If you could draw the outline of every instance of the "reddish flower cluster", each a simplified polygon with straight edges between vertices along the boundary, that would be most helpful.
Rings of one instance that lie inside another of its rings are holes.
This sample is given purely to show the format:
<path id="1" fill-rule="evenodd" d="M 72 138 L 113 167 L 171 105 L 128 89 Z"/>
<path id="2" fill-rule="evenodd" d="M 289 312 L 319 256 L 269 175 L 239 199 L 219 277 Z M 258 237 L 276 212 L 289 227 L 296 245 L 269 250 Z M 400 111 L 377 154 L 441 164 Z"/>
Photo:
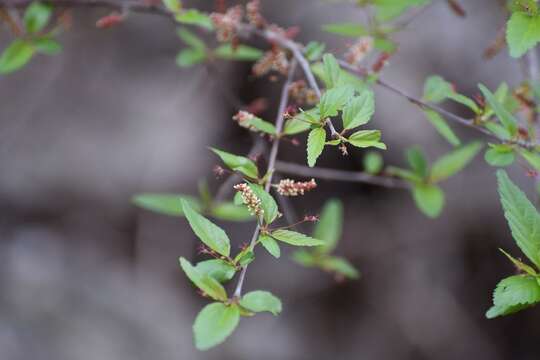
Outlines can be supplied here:
<path id="1" fill-rule="evenodd" d="M 278 47 L 275 47 L 271 50 L 266 52 L 263 57 L 256 62 L 253 67 L 253 71 L 254 75 L 258 76 L 262 76 L 272 71 L 276 71 L 286 76 L 289 66 L 289 61 L 286 52 L 282 49 Z"/>
<path id="2" fill-rule="evenodd" d="M 304 80 L 299 80 L 292 83 L 289 88 L 289 93 L 290 97 L 294 99 L 297 104 L 301 105 L 305 104 L 309 105 L 313 105 L 318 102 L 318 98 L 316 92 L 312 89 L 308 88 Z"/>
<path id="3" fill-rule="evenodd" d="M 357 40 L 348 50 L 345 54 L 345 58 L 348 63 L 352 65 L 357 65 L 373 50 L 374 42 L 373 38 L 369 36 L 365 36 Z"/>
<path id="4" fill-rule="evenodd" d="M 250 213 L 255 216 L 259 217 L 263 215 L 264 211 L 261 206 L 261 201 L 249 186 L 249 185 L 245 183 L 241 183 L 234 186 L 233 188 L 240 193 L 244 204 L 246 205 Z"/>
<path id="5" fill-rule="evenodd" d="M 293 196 L 304 195 L 304 193 L 313 189 L 317 186 L 314 178 L 307 182 L 297 182 L 293 180 L 289 179 L 283 179 L 278 183 L 277 187 L 277 191 L 280 195 L 287 196 Z"/>
<path id="6" fill-rule="evenodd" d="M 260 1 L 258 0 L 254 0 L 249 2 L 246 4 L 246 16 L 249 22 L 249 23 L 258 28 L 262 28 L 266 25 L 266 21 L 262 16 L 260 12 Z"/>
<path id="7" fill-rule="evenodd" d="M 217 40 L 223 42 L 232 41 L 236 36 L 237 29 L 241 24 L 244 12 L 242 6 L 238 5 L 228 9 L 224 14 L 218 13 L 212 13 L 210 16 L 214 26 L 216 28 Z"/>

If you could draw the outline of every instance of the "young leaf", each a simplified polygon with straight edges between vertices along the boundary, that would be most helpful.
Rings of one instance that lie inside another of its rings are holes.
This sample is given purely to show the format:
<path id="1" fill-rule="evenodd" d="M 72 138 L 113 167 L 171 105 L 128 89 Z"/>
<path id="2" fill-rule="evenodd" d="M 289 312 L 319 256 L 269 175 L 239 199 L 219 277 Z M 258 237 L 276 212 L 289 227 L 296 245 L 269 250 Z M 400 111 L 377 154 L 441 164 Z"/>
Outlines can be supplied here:
<path id="1" fill-rule="evenodd" d="M 323 258 L 320 263 L 320 267 L 324 270 L 338 274 L 350 279 L 355 279 L 359 278 L 360 274 L 356 268 L 345 259 L 341 257 L 328 256 Z"/>
<path id="2" fill-rule="evenodd" d="M 255 61 L 262 57 L 262 51 L 256 48 L 241 44 L 234 47 L 229 43 L 220 46 L 213 51 L 214 55 L 219 58 L 228 60 L 249 61 Z"/>
<path id="3" fill-rule="evenodd" d="M 430 175 L 430 181 L 437 182 L 444 180 L 457 173 L 470 163 L 483 146 L 481 142 L 472 142 L 443 156 L 433 163 Z"/>
<path id="4" fill-rule="evenodd" d="M 429 170 L 427 161 L 423 152 L 419 147 L 415 146 L 410 148 L 406 150 L 406 158 L 409 165 L 414 172 L 421 178 L 426 178 Z"/>
<path id="5" fill-rule="evenodd" d="M 188 25 L 194 25 L 198 26 L 207 30 L 213 30 L 213 24 L 209 16 L 195 9 L 188 9 L 183 11 L 176 14 L 175 16 L 175 20 L 180 23 Z"/>
<path id="6" fill-rule="evenodd" d="M 532 276 L 536 276 L 538 275 L 535 269 L 519 260 L 513 257 L 508 253 L 502 249 L 499 249 L 515 266 L 520 271 L 524 272 Z"/>
<path id="7" fill-rule="evenodd" d="M 537 171 L 540 171 L 540 157 L 537 153 L 522 149 L 519 152 L 522 157 Z"/>
<path id="8" fill-rule="evenodd" d="M 386 172 L 391 176 L 395 176 L 413 183 L 421 182 L 425 179 L 420 178 L 417 174 L 409 170 L 393 166 L 389 166 L 386 168 Z"/>
<path id="9" fill-rule="evenodd" d="M 254 116 L 249 118 L 239 121 L 239 125 L 243 127 L 247 128 L 253 131 L 257 131 L 266 133 L 272 135 L 276 135 L 276 129 L 273 123 L 265 121 L 258 117 Z"/>
<path id="10" fill-rule="evenodd" d="M 386 150 L 386 145 L 379 141 L 381 137 L 381 132 L 378 130 L 362 130 L 354 133 L 347 139 L 349 143 L 355 146 L 360 148 L 375 147 L 381 149 Z"/>
<path id="11" fill-rule="evenodd" d="M 331 24 L 322 25 L 322 29 L 327 32 L 330 33 L 343 36 L 356 38 L 368 34 L 367 29 L 363 25 L 355 23 L 335 23 Z"/>
<path id="12" fill-rule="evenodd" d="M 162 0 L 165 6 L 170 12 L 177 13 L 180 11 L 182 6 L 180 0 Z"/>
<path id="13" fill-rule="evenodd" d="M 304 51 L 306 58 L 310 61 L 315 61 L 319 59 L 322 55 L 326 46 L 322 43 L 314 41 L 311 41 L 305 46 Z"/>
<path id="14" fill-rule="evenodd" d="M 495 145 L 490 144 L 490 149 L 487 150 L 484 157 L 486 162 L 492 166 L 501 167 L 507 166 L 513 163 L 515 159 L 515 155 L 512 148 L 506 145 L 495 144 Z"/>
<path id="15" fill-rule="evenodd" d="M 526 306 L 540 302 L 540 286 L 537 281 L 536 278 L 528 275 L 514 275 L 500 281 L 495 290 L 493 296 L 493 300 L 494 306 L 486 313 L 486 317 L 493 318 L 502 315 L 506 315 L 520 310 Z"/>
<path id="16" fill-rule="evenodd" d="M 319 106 L 321 118 L 332 117 L 337 115 L 339 110 L 343 109 L 345 105 L 354 94 L 354 88 L 349 85 L 343 85 L 334 87 L 324 93 L 321 98 Z"/>
<path id="17" fill-rule="evenodd" d="M 438 186 L 425 184 L 417 184 L 412 188 L 413 193 L 413 197 L 415 202 L 417 206 L 423 213 L 429 217 L 434 218 L 438 217 L 443 209 L 444 203 L 444 193 Z"/>
<path id="18" fill-rule="evenodd" d="M 358 96 L 352 98 L 343 109 L 342 120 L 344 129 L 351 129 L 367 123 L 371 118 L 374 112 L 375 108 L 374 96 L 372 90 L 366 90 Z"/>
<path id="19" fill-rule="evenodd" d="M 371 151 L 364 156 L 363 161 L 363 165 L 366 172 L 373 175 L 378 174 L 382 169 L 384 164 L 382 156 L 377 152 Z"/>
<path id="20" fill-rule="evenodd" d="M 521 57 L 523 55 L 540 41 L 540 18 L 538 15 L 532 16 L 524 12 L 514 12 L 511 16 L 507 24 L 506 39 L 509 46 L 511 56 L 515 58 Z"/>
<path id="21" fill-rule="evenodd" d="M 221 284 L 215 279 L 207 274 L 200 271 L 195 267 L 191 265 L 189 261 L 182 257 L 180 257 L 180 265 L 183 270 L 189 279 L 200 289 L 214 300 L 223 301 L 227 301 L 227 295 L 225 290 Z"/>
<path id="22" fill-rule="evenodd" d="M 186 28 L 181 27 L 177 29 L 177 34 L 183 41 L 184 42 L 191 47 L 197 50 L 202 50 L 200 51 L 205 52 L 206 46 L 204 42 L 196 35 L 192 32 L 186 29 Z"/>
<path id="23" fill-rule="evenodd" d="M 196 264 L 195 269 L 201 273 L 208 276 L 213 278 L 217 281 L 221 283 L 225 282 L 233 278 L 235 274 L 236 270 L 234 266 L 223 260 L 219 259 L 212 259 L 210 260 L 202 261 Z"/>
<path id="24" fill-rule="evenodd" d="M 31 43 L 23 40 L 16 39 L 6 48 L 0 56 L 0 74 L 7 74 L 17 70 L 27 64 L 34 54 L 35 50 Z"/>
<path id="25" fill-rule="evenodd" d="M 293 253 L 292 258 L 295 262 L 305 267 L 312 267 L 316 265 L 318 261 L 319 257 L 318 255 L 311 253 L 313 252 L 302 250 L 298 250 Z"/>
<path id="26" fill-rule="evenodd" d="M 310 131 L 307 142 L 307 160 L 309 167 L 313 167 L 315 164 L 318 158 L 321 154 L 324 148 L 325 143 L 326 139 L 326 132 L 324 128 L 320 127 L 314 129 Z"/>
<path id="27" fill-rule="evenodd" d="M 455 92 L 451 92 L 446 96 L 450 99 L 463 105 L 467 107 L 475 113 L 477 114 L 481 112 L 481 111 L 477 104 L 471 99 L 461 94 L 459 94 Z"/>
<path id="28" fill-rule="evenodd" d="M 282 311 L 282 305 L 280 299 L 275 296 L 267 291 L 261 291 L 259 290 L 250 292 L 244 295 L 239 302 L 241 306 L 253 312 L 262 312 L 266 311 L 271 313 L 276 316 Z"/>
<path id="29" fill-rule="evenodd" d="M 267 192 L 266 192 L 262 186 L 255 184 L 249 184 L 250 187 L 255 194 L 261 201 L 261 206 L 264 212 L 263 217 L 266 224 L 271 224 L 279 215 L 278 207 L 276 202 L 274 198 Z"/>
<path id="30" fill-rule="evenodd" d="M 179 52 L 176 58 L 176 62 L 177 66 L 184 68 L 188 68 L 201 63 L 206 59 L 206 52 L 193 48 L 187 48 L 189 49 L 184 49 Z"/>
<path id="31" fill-rule="evenodd" d="M 32 40 L 32 44 L 37 52 L 48 55 L 55 55 L 61 52 L 62 48 L 61 44 L 54 40 L 45 36 L 43 37 L 36 38 Z"/>
<path id="32" fill-rule="evenodd" d="M 279 244 L 271 237 L 266 235 L 260 235 L 259 240 L 262 245 L 270 254 L 276 258 L 279 258 L 281 253 L 280 250 Z"/>
<path id="33" fill-rule="evenodd" d="M 342 234 L 343 218 L 343 206 L 340 200 L 336 199 L 330 199 L 325 204 L 321 212 L 319 222 L 316 223 L 313 233 L 313 237 L 317 239 L 321 240 L 325 243 L 316 249 L 317 253 L 328 254 L 335 248 Z"/>
<path id="34" fill-rule="evenodd" d="M 141 193 L 143 194 L 138 194 L 132 197 L 132 202 L 139 207 L 158 213 L 173 216 L 184 216 L 181 201 L 182 199 L 189 202 L 192 208 L 193 208 L 200 212 L 201 206 L 199 200 L 192 196 L 180 194 L 175 194 Z"/>
<path id="35" fill-rule="evenodd" d="M 226 233 L 219 227 L 195 211 L 186 200 L 181 200 L 183 211 L 193 231 L 201 241 L 211 249 L 224 256 L 230 256 L 230 241 Z"/>
<path id="36" fill-rule="evenodd" d="M 423 111 L 430 122 L 434 127 L 439 134 L 448 141 L 451 145 L 455 146 L 459 146 L 461 143 L 460 139 L 457 136 L 452 129 L 448 124 L 445 119 L 436 112 L 428 109 Z"/>
<path id="37" fill-rule="evenodd" d="M 517 129 L 517 120 L 499 101 L 491 91 L 481 84 L 478 84 L 479 87 L 484 97 L 491 108 L 497 117 L 503 125 L 512 135 L 516 133 Z"/>
<path id="38" fill-rule="evenodd" d="M 222 343 L 234 331 L 238 324 L 240 319 L 240 312 L 239 307 L 235 304 L 228 305 L 221 303 L 213 303 L 206 306 L 200 311 L 195 320 L 193 327 L 195 346 L 200 350 L 206 350 Z"/>
<path id="39" fill-rule="evenodd" d="M 509 178 L 507 174 L 502 169 L 497 172 L 499 194 L 505 217 L 508 223 L 515 241 L 518 246 L 531 262 L 540 268 L 540 216 L 535 208 L 525 195 Z"/>
<path id="40" fill-rule="evenodd" d="M 325 76 L 325 84 L 327 89 L 330 89 L 338 84 L 339 79 L 341 74 L 341 69 L 335 57 L 331 54 L 328 53 L 323 56 L 323 67 Z"/>
<path id="41" fill-rule="evenodd" d="M 318 246 L 326 244 L 324 241 L 310 237 L 300 233 L 288 230 L 279 229 L 274 231 L 270 235 L 275 239 L 284 242 L 291 245 L 298 246 Z"/>
<path id="42" fill-rule="evenodd" d="M 52 13 L 52 10 L 51 6 L 43 4 L 39 2 L 34 2 L 29 5 L 24 14 L 24 18 L 23 19 L 26 31 L 30 33 L 35 33 L 39 32 L 44 29 L 48 22 Z"/>
<path id="43" fill-rule="evenodd" d="M 452 93 L 453 89 L 452 85 L 441 77 L 436 75 L 432 75 L 427 78 L 424 84 L 423 99 L 431 102 L 438 103 L 444 100 L 448 97 L 448 94 Z"/>
<path id="44" fill-rule="evenodd" d="M 214 148 L 210 148 L 214 153 L 218 155 L 225 164 L 227 166 L 232 170 L 240 172 L 250 178 L 256 179 L 258 176 L 258 170 L 256 164 L 251 160 L 245 157 L 236 155 L 223 151 Z"/>
<path id="45" fill-rule="evenodd" d="M 250 213 L 245 206 L 241 206 L 237 205 L 232 202 L 224 202 L 213 205 L 211 208 L 210 211 L 211 216 L 218 219 L 228 221 L 245 221 L 252 220 L 254 216 L 250 214 Z"/>

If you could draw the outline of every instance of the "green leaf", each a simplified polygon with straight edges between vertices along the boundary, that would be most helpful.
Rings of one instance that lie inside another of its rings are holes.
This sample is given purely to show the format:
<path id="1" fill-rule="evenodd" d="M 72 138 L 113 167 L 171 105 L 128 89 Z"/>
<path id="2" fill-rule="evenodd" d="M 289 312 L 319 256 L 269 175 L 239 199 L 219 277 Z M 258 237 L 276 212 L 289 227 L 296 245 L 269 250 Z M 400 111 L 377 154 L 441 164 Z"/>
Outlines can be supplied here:
<path id="1" fill-rule="evenodd" d="M 331 54 L 328 53 L 323 56 L 323 62 L 324 78 L 325 84 L 327 89 L 330 89 L 337 85 L 341 74 L 341 69 L 335 57 Z"/>
<path id="2" fill-rule="evenodd" d="M 245 221 L 252 220 L 254 217 L 249 212 L 245 206 L 241 206 L 237 205 L 232 202 L 221 202 L 223 203 L 218 203 L 212 206 L 210 212 L 211 216 L 221 220 L 230 221 Z"/>
<path id="3" fill-rule="evenodd" d="M 324 148 L 325 143 L 326 139 L 326 132 L 324 128 L 316 128 L 311 130 L 308 137 L 307 144 L 307 160 L 309 167 L 313 167 L 315 164 L 318 158 L 321 154 Z"/>
<path id="4" fill-rule="evenodd" d="M 503 249 L 499 249 L 515 266 L 518 270 L 526 273 L 532 276 L 536 276 L 538 275 L 535 269 L 519 260 L 513 257 L 505 251 Z"/>
<path id="5" fill-rule="evenodd" d="M 536 171 L 540 171 L 540 156 L 536 153 L 531 152 L 527 150 L 521 149 L 520 149 L 519 153 Z"/>
<path id="6" fill-rule="evenodd" d="M 214 50 L 214 55 L 219 58 L 228 60 L 249 61 L 255 61 L 262 57 L 262 51 L 256 48 L 241 44 L 233 47 L 231 43 L 227 43 L 220 46 Z"/>
<path id="7" fill-rule="evenodd" d="M 239 302 L 241 306 L 253 312 L 262 312 L 266 311 L 271 313 L 276 316 L 282 311 L 282 305 L 280 299 L 275 296 L 269 292 L 259 290 L 250 292 L 244 295 Z"/>
<path id="8" fill-rule="evenodd" d="M 372 0 L 372 1 L 376 8 L 376 19 L 379 21 L 388 21 L 393 19 L 401 15 L 410 8 L 416 6 L 421 6 L 427 4 L 432 0 Z"/>
<path id="9" fill-rule="evenodd" d="M 509 112 L 505 108 L 494 95 L 491 91 L 481 84 L 478 85 L 484 97 L 489 105 L 505 128 L 509 131 L 511 135 L 515 134 L 517 130 L 517 119 Z"/>
<path id="10" fill-rule="evenodd" d="M 266 235 L 260 235 L 259 240 L 262 245 L 270 254 L 276 258 L 279 258 L 281 253 L 280 250 L 279 244 L 271 237 Z"/>
<path id="11" fill-rule="evenodd" d="M 468 144 L 450 152 L 434 162 L 431 170 L 430 179 L 431 182 L 439 182 L 448 178 L 454 175 L 460 171 L 470 163 L 483 146 L 481 142 L 472 142 Z"/>
<path id="12" fill-rule="evenodd" d="M 347 139 L 349 143 L 357 147 L 362 148 L 373 147 L 381 149 L 386 150 L 386 145 L 379 141 L 381 137 L 381 132 L 378 130 L 362 130 L 354 133 Z"/>
<path id="13" fill-rule="evenodd" d="M 352 98 L 343 109 L 342 120 L 344 129 L 351 129 L 369 122 L 374 112 L 375 108 L 374 93 L 370 90 L 366 90 L 359 95 Z"/>
<path id="14" fill-rule="evenodd" d="M 180 256 L 180 265 L 183 270 L 189 279 L 200 289 L 214 300 L 223 301 L 227 301 L 227 295 L 225 290 L 221 284 L 217 280 L 205 273 L 200 271 L 196 267 L 192 266 L 190 262 L 184 258 Z"/>
<path id="15" fill-rule="evenodd" d="M 28 63 L 34 54 L 35 50 L 31 43 L 26 41 L 17 39 L 15 40 L 4 50 L 0 56 L 0 74 L 7 74 L 15 71 L 19 69 Z"/>
<path id="16" fill-rule="evenodd" d="M 427 161 L 425 156 L 421 149 L 417 146 L 410 148 L 406 150 L 406 158 L 409 165 L 414 172 L 421 178 L 426 178 L 428 175 L 429 169 Z"/>
<path id="17" fill-rule="evenodd" d="M 50 38 L 46 37 L 40 37 L 32 40 L 32 44 L 37 52 L 48 55 L 55 55 L 61 52 L 62 48 L 61 44 L 54 40 Z"/>
<path id="18" fill-rule="evenodd" d="M 382 169 L 384 164 L 382 156 L 377 152 L 371 151 L 364 156 L 363 161 L 363 165 L 366 172 L 373 175 L 380 173 Z"/>
<path id="19" fill-rule="evenodd" d="M 179 52 L 176 58 L 176 62 L 177 66 L 184 68 L 188 68 L 201 63 L 206 60 L 206 52 L 193 48 L 188 49 L 184 49 Z"/>
<path id="20" fill-rule="evenodd" d="M 516 306 L 534 304 L 540 301 L 540 286 L 537 281 L 536 278 L 528 275 L 515 275 L 501 280 L 494 291 L 493 298 L 494 307 L 491 308 L 486 315 L 489 319 L 501 315 L 505 315 L 514 312 L 513 310 L 520 310 L 520 308 L 516 308 Z"/>
<path id="21" fill-rule="evenodd" d="M 243 251 L 235 258 L 235 262 L 239 264 L 240 266 L 244 267 L 251 263 L 251 262 L 255 260 L 255 253 L 248 248 Z"/>
<path id="22" fill-rule="evenodd" d="M 209 16 L 195 9 L 188 9 L 177 14 L 176 13 L 175 19 L 177 22 L 188 25 L 194 25 L 198 26 L 207 30 L 213 30 L 213 24 Z"/>
<path id="23" fill-rule="evenodd" d="M 461 94 L 455 93 L 456 92 L 451 92 L 446 96 L 450 99 L 463 105 L 467 107 L 475 113 L 477 114 L 481 112 L 481 111 L 477 104 L 471 99 Z"/>
<path id="24" fill-rule="evenodd" d="M 301 133 L 310 129 L 311 125 L 310 123 L 302 119 L 301 115 L 304 113 L 300 113 L 300 114 L 294 117 L 295 118 L 288 119 L 285 123 L 283 133 L 287 135 L 294 135 L 300 133 Z"/>
<path id="25" fill-rule="evenodd" d="M 322 43 L 314 41 L 310 41 L 305 47 L 304 49 L 305 57 L 310 61 L 315 61 L 319 59 L 322 55 L 326 47 L 324 43 Z"/>
<path id="26" fill-rule="evenodd" d="M 141 193 L 143 194 L 138 194 L 132 197 L 132 202 L 139 207 L 158 213 L 173 216 L 184 216 L 181 201 L 182 199 L 189 202 L 194 209 L 201 210 L 201 205 L 199 200 L 194 197 L 188 195 L 178 194 L 150 193 Z"/>
<path id="27" fill-rule="evenodd" d="M 497 171 L 498 187 L 502 206 L 504 210 L 504 214 L 512 233 L 513 238 L 518 246 L 531 262 L 540 268 L 540 216 L 535 208 L 525 195 L 509 178 L 507 174 L 502 170 Z"/>
<path id="28" fill-rule="evenodd" d="M 247 158 L 242 156 L 238 156 L 215 148 L 211 148 L 212 151 L 219 156 L 226 166 L 232 170 L 237 171 L 245 175 L 250 178 L 256 179 L 258 176 L 258 170 L 256 164 L 251 160 Z"/>
<path id="29" fill-rule="evenodd" d="M 374 48 L 383 52 L 390 53 L 388 54 L 394 53 L 397 49 L 398 48 L 398 44 L 388 38 L 384 37 L 375 37 L 374 42 Z"/>
<path id="30" fill-rule="evenodd" d="M 336 199 L 330 199 L 325 204 L 321 212 L 319 220 L 316 224 L 313 233 L 313 237 L 317 239 L 321 240 L 325 243 L 316 249 L 317 252 L 327 254 L 334 250 L 342 234 L 343 220 L 343 206 L 340 200 Z"/>
<path id="31" fill-rule="evenodd" d="M 251 189 L 255 194 L 261 201 L 261 206 L 264 212 L 263 217 L 266 224 L 271 224 L 279 216 L 279 212 L 277 204 L 275 200 L 272 195 L 265 191 L 263 187 L 259 185 L 250 183 L 249 185 Z"/>
<path id="32" fill-rule="evenodd" d="M 186 200 L 181 201 L 184 213 L 193 231 L 201 241 L 211 249 L 224 256 L 230 256 L 230 241 L 226 233 L 219 227 L 195 211 Z"/>
<path id="33" fill-rule="evenodd" d="M 367 29 L 363 25 L 355 23 L 335 23 L 331 24 L 322 25 L 322 29 L 327 32 L 330 33 L 343 36 L 356 38 L 368 34 Z"/>
<path id="34" fill-rule="evenodd" d="M 231 280 L 234 276 L 236 272 L 236 268 L 227 262 L 223 260 L 219 259 L 212 259 L 210 260 L 202 261 L 196 264 L 195 269 L 200 273 L 208 276 L 212 278 L 221 283 Z"/>
<path id="35" fill-rule="evenodd" d="M 52 13 L 52 7 L 48 5 L 43 4 L 39 2 L 34 2 L 28 6 L 24 14 L 24 18 L 23 19 L 26 31 L 30 33 L 36 33 L 44 29 L 47 24 L 48 23 Z"/>
<path id="36" fill-rule="evenodd" d="M 540 16 L 531 16 L 524 12 L 514 12 L 511 16 L 507 24 L 506 39 L 509 46 L 510 54 L 512 57 L 516 58 L 520 57 L 535 46 L 540 40 Z"/>
<path id="37" fill-rule="evenodd" d="M 324 258 L 320 261 L 320 265 L 323 270 L 335 273 L 343 276 L 350 279 L 355 279 L 359 278 L 360 274 L 356 268 L 345 259 L 341 257 L 328 256 Z"/>
<path id="38" fill-rule="evenodd" d="M 239 307 L 235 304 L 228 305 L 220 303 L 213 303 L 206 306 L 200 311 L 195 320 L 193 327 L 195 346 L 200 350 L 207 350 L 223 342 L 234 331 L 238 324 L 240 319 L 240 312 Z"/>
<path id="39" fill-rule="evenodd" d="M 412 189 L 413 195 L 414 200 L 418 208 L 428 217 L 435 218 L 439 216 L 443 208 L 444 204 L 444 193 L 437 185 L 420 184 L 422 183 L 414 185 Z"/>
<path id="40" fill-rule="evenodd" d="M 513 163 L 515 159 L 515 155 L 512 148 L 507 145 L 499 144 L 490 144 L 490 149 L 487 150 L 484 157 L 486 162 L 492 166 L 501 167 L 507 166 Z"/>
<path id="41" fill-rule="evenodd" d="M 320 118 L 332 117 L 338 115 L 338 111 L 342 109 L 349 100 L 354 94 L 354 88 L 350 85 L 345 85 L 332 88 L 324 93 L 321 97 L 319 106 L 320 114 Z"/>
<path id="42" fill-rule="evenodd" d="M 386 172 L 391 176 L 395 176 L 413 183 L 420 182 L 422 182 L 423 179 L 413 172 L 409 170 L 397 167 L 391 166 L 386 167 Z"/>
<path id="43" fill-rule="evenodd" d="M 293 253 L 292 256 L 293 261 L 305 267 L 312 267 L 316 265 L 319 257 L 311 252 L 303 250 L 298 250 Z"/>
<path id="44" fill-rule="evenodd" d="M 271 123 L 261 119 L 261 118 L 254 116 L 251 117 L 238 122 L 240 126 L 250 129 L 250 130 L 263 132 L 272 135 L 276 135 L 276 127 Z"/>
<path id="45" fill-rule="evenodd" d="M 432 110 L 423 110 L 426 116 L 430 122 L 435 128 L 440 135 L 448 141 L 451 145 L 456 146 L 460 146 L 461 142 L 454 132 L 443 117 L 442 117 L 436 112 Z"/>
<path id="46" fill-rule="evenodd" d="M 170 12 L 177 13 L 180 11 L 182 6 L 180 0 L 162 0 L 164 5 Z"/>
<path id="47" fill-rule="evenodd" d="M 291 245 L 298 246 L 318 246 L 326 244 L 324 241 L 310 237 L 300 233 L 288 230 L 279 229 L 274 231 L 270 235 L 275 239 L 284 242 Z"/>
<path id="48" fill-rule="evenodd" d="M 450 93 L 454 92 L 452 85 L 441 77 L 436 75 L 432 75 L 427 78 L 424 84 L 423 99 L 432 102 L 437 103 L 441 102 L 447 98 Z"/>
<path id="49" fill-rule="evenodd" d="M 203 41 L 196 35 L 192 32 L 186 29 L 186 28 L 181 27 L 177 29 L 177 34 L 181 39 L 182 41 L 191 47 L 196 50 L 201 50 L 204 54 L 206 47 L 204 41 Z"/>

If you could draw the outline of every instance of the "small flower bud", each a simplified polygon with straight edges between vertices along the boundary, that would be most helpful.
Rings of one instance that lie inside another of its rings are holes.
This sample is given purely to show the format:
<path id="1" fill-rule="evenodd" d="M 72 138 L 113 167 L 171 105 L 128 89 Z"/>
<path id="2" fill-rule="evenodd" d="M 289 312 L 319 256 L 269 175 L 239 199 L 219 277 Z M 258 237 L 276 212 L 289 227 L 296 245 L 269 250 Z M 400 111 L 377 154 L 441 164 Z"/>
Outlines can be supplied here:
<path id="1" fill-rule="evenodd" d="M 293 180 L 289 179 L 283 179 L 278 183 L 277 187 L 277 191 L 280 195 L 285 196 L 293 196 L 304 195 L 304 193 L 313 189 L 317 186 L 314 178 L 307 182 L 297 182 Z"/>
<path id="2" fill-rule="evenodd" d="M 264 212 L 261 206 L 261 201 L 249 186 L 248 184 L 244 183 L 240 183 L 233 187 L 236 191 L 240 192 L 243 202 L 247 207 L 251 214 L 258 217 L 262 216 Z"/>

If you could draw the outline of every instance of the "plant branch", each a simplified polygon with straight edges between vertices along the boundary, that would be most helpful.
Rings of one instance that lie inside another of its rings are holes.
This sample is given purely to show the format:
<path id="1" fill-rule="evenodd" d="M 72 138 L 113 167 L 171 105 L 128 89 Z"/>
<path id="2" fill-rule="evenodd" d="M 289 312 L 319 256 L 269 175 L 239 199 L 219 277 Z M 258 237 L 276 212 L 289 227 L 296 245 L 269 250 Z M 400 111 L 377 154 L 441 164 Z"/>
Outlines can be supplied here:
<path id="1" fill-rule="evenodd" d="M 399 179 L 383 176 L 372 175 L 362 172 L 341 170 L 318 167 L 311 168 L 303 165 L 280 161 L 276 161 L 276 171 L 293 175 L 297 175 L 305 177 L 311 177 L 320 179 L 341 181 L 348 182 L 356 182 L 391 188 L 409 189 L 408 183 Z"/>
<path id="2" fill-rule="evenodd" d="M 293 60 L 290 66 L 288 76 L 282 88 L 279 106 L 275 124 L 277 136 L 274 139 L 270 152 L 267 171 L 269 174 L 265 187 L 265 191 L 269 192 L 273 175 L 275 171 L 275 167 L 280 141 L 280 135 L 283 129 L 285 118 L 284 114 L 288 103 L 289 95 L 289 89 L 292 82 L 297 63 Z M 237 298 L 241 297 L 243 285 L 245 280 L 247 269 L 247 264 L 241 270 L 233 296 Z M 252 249 L 260 233 L 260 225 L 258 224 L 255 229 L 249 245 Z"/>

